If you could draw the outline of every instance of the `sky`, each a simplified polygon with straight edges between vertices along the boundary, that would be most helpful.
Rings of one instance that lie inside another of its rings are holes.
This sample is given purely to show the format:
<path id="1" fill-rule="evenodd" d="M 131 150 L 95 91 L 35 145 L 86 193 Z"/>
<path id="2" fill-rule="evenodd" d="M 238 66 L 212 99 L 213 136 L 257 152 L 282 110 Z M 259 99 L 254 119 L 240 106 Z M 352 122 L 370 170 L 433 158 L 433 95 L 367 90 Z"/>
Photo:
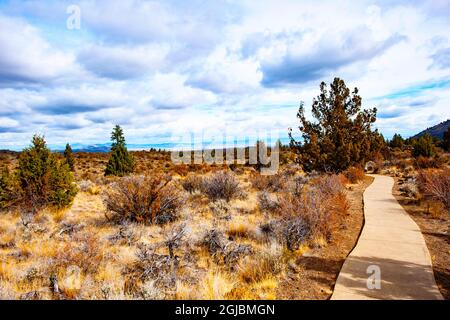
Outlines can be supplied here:
<path id="1" fill-rule="evenodd" d="M 450 117 L 450 0 L 312 1 L 291 0 L 263 1 L 232 0 L 226 1 L 140 1 L 136 0 L 100 1 L 0 1 L 0 149 L 19 149 L 28 145 L 33 133 L 44 134 L 49 145 L 59 148 L 65 144 L 86 145 L 108 142 L 112 127 L 116 124 L 123 126 L 129 144 L 157 144 L 178 141 L 189 133 L 207 138 L 225 134 L 237 140 L 266 135 L 271 132 L 285 138 L 289 127 L 298 127 L 296 112 L 301 101 L 309 108 L 314 97 L 318 95 L 320 81 L 330 83 L 335 76 L 344 79 L 349 87 L 358 87 L 363 100 L 363 108 L 378 107 L 377 127 L 387 139 L 397 132 L 407 137 Z"/>

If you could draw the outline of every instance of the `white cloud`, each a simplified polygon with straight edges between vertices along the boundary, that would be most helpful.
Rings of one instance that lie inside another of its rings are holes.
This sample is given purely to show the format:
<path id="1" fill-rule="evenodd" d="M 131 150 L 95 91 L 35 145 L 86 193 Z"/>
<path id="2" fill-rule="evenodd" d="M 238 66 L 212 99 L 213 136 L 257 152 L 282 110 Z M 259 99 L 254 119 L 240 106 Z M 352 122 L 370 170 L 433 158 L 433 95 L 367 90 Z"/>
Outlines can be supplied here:
<path id="1" fill-rule="evenodd" d="M 68 54 L 57 50 L 51 47 L 51 45 L 42 38 L 39 29 L 22 20 L 0 15 L 0 45 L 1 49 L 0 54 L 0 84 L 4 86 L 24 82 L 31 82 L 37 84 L 51 80 L 74 71 L 73 59 L 73 54 Z"/>
<path id="2" fill-rule="evenodd" d="M 297 126 L 296 109 L 301 99 L 308 106 L 317 94 L 319 81 L 331 82 L 335 76 L 343 77 L 349 86 L 359 88 L 365 107 L 379 107 L 380 117 L 376 125 L 388 136 L 398 129 L 405 136 L 450 117 L 448 106 L 450 102 L 448 56 L 450 26 L 445 18 L 449 8 L 447 1 L 337 1 L 327 0 L 319 2 L 286 0 L 276 1 L 145 1 L 134 0 L 112 1 L 80 0 L 82 30 L 65 30 L 66 8 L 71 1 L 12 1 L 0 3 L 0 132 L 0 148 L 26 145 L 34 132 L 45 133 L 50 144 L 106 142 L 113 124 L 124 125 L 129 142 L 165 142 L 174 130 L 230 129 L 235 135 L 251 135 L 261 129 L 275 129 L 286 133 L 286 128 Z"/>

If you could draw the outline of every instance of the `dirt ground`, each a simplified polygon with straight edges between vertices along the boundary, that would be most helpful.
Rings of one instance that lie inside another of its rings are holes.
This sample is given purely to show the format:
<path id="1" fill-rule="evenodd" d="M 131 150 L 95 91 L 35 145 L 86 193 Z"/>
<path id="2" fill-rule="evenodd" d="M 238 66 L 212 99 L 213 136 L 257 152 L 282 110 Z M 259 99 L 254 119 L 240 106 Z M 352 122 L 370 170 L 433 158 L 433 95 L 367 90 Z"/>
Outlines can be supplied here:
<path id="1" fill-rule="evenodd" d="M 339 231 L 335 235 L 331 243 L 323 247 L 318 247 L 307 252 L 296 260 L 296 264 L 290 266 L 284 278 L 279 285 L 277 295 L 277 299 L 299 300 L 325 300 L 331 297 L 336 280 L 343 264 L 346 258 L 356 244 L 363 226 L 364 217 L 363 212 L 363 196 L 364 190 L 372 183 L 373 178 L 366 176 L 365 181 L 356 185 L 348 187 L 347 197 L 349 201 L 350 205 L 347 218 Z"/>
<path id="2" fill-rule="evenodd" d="M 429 208 L 427 202 L 409 198 L 401 194 L 399 190 L 399 179 L 396 177 L 393 193 L 396 198 L 403 207 L 419 226 L 423 234 L 432 259 L 434 273 L 437 284 L 444 298 L 450 300 L 450 236 L 448 232 L 450 229 L 450 220 L 444 216 L 437 217 L 429 213 Z"/>

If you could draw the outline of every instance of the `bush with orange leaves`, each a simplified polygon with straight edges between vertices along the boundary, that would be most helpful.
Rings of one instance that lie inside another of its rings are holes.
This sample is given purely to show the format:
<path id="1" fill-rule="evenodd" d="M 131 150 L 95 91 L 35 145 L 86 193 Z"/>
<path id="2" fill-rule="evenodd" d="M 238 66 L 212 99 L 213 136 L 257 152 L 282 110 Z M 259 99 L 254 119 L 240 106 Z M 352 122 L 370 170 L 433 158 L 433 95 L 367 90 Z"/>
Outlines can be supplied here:
<path id="1" fill-rule="evenodd" d="M 347 178 L 350 183 L 355 184 L 359 182 L 364 180 L 365 174 L 363 169 L 359 167 L 351 167 L 349 168 L 343 172 L 344 176 Z"/>
<path id="2" fill-rule="evenodd" d="M 447 168 L 443 170 L 433 170 L 429 169 L 420 171 L 417 177 L 417 184 L 419 189 L 425 196 L 437 201 L 443 204 L 448 212 L 450 209 L 450 169 Z"/>
<path id="3" fill-rule="evenodd" d="M 349 207 L 344 188 L 337 175 L 333 175 L 312 179 L 310 183 L 299 196 L 292 193 L 286 193 L 281 196 L 278 211 L 282 218 L 281 223 L 282 227 L 281 238 L 288 249 L 293 250 L 299 247 L 302 242 L 314 237 L 322 237 L 330 241 L 333 234 L 339 227 L 342 223 Z"/>
<path id="4" fill-rule="evenodd" d="M 104 202 L 109 213 L 112 213 L 112 217 L 107 217 L 115 221 L 121 222 L 125 220 L 147 224 L 164 224 L 175 220 L 178 215 L 178 209 L 184 204 L 184 198 L 176 187 L 170 184 L 171 180 L 171 176 L 154 175 L 156 176 L 131 176 L 122 178 L 113 184 L 105 193 Z"/>

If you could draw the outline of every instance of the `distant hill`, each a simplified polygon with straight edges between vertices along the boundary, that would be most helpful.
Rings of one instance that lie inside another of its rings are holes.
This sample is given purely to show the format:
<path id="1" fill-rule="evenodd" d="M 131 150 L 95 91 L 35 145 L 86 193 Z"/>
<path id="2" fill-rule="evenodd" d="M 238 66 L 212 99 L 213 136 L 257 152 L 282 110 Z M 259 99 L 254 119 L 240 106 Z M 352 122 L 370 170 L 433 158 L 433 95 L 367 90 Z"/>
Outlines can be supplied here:
<path id="1" fill-rule="evenodd" d="M 73 149 L 73 152 L 80 152 L 95 153 L 100 152 L 98 153 L 109 152 L 110 150 L 110 145 L 90 145 L 92 146 L 88 146 L 76 148 Z"/>
<path id="2" fill-rule="evenodd" d="M 447 120 L 425 130 L 419 133 L 412 137 L 413 138 L 418 138 L 422 136 L 426 133 L 430 134 L 431 136 L 436 138 L 443 139 L 444 132 L 448 130 L 447 129 L 450 125 L 450 119 Z"/>

